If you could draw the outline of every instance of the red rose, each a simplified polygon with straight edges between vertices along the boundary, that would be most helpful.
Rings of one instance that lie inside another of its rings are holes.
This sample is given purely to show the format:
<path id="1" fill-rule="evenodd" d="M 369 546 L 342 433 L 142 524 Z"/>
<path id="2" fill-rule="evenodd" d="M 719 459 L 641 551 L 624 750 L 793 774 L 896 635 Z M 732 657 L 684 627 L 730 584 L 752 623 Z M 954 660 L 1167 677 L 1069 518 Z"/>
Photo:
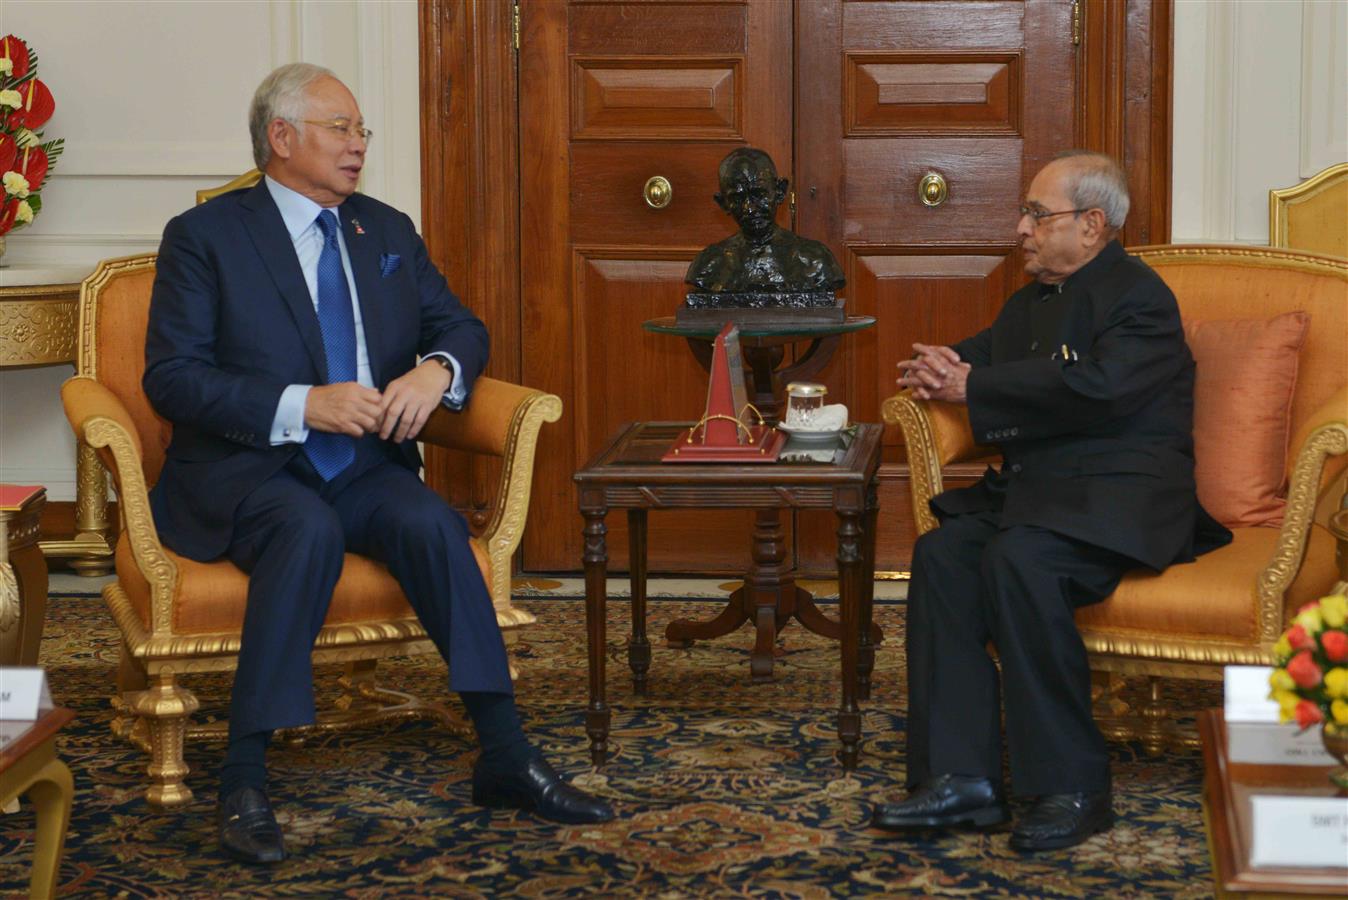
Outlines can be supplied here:
<path id="1" fill-rule="evenodd" d="M 1313 660 L 1310 650 L 1303 650 L 1293 656 L 1286 666 L 1286 670 L 1299 688 L 1306 689 L 1313 688 L 1321 682 L 1323 673 Z"/>
<path id="2" fill-rule="evenodd" d="M 1297 725 L 1304 729 L 1323 720 L 1322 712 L 1316 704 L 1308 700 L 1301 700 L 1294 709 Z"/>
<path id="3" fill-rule="evenodd" d="M 1294 624 L 1288 629 L 1287 636 L 1290 646 L 1295 650 L 1304 650 L 1313 649 L 1315 645 L 1313 640 L 1300 624 Z"/>
<path id="4" fill-rule="evenodd" d="M 1320 635 L 1320 642 L 1326 657 L 1332 662 L 1341 662 L 1348 658 L 1348 634 L 1339 630 L 1328 630 Z"/>

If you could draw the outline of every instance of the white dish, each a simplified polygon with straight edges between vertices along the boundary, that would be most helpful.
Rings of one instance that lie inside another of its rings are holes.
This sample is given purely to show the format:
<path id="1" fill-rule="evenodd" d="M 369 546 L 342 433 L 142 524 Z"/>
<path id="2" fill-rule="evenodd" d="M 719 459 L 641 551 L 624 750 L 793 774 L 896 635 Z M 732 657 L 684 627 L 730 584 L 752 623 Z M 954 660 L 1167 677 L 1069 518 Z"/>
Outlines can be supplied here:
<path id="1" fill-rule="evenodd" d="M 801 445 L 811 444 L 816 445 L 827 445 L 835 443 L 845 429 L 829 430 L 822 430 L 804 429 L 790 426 L 783 423 L 778 425 L 778 429 L 787 434 L 794 443 Z"/>

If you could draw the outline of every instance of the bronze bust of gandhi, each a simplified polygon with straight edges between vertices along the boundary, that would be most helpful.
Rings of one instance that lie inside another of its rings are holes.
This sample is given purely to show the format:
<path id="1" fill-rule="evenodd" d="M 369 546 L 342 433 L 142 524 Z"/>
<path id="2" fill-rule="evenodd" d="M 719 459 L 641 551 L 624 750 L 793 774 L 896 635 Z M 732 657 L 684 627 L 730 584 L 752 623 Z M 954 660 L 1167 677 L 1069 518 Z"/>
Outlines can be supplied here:
<path id="1" fill-rule="evenodd" d="M 739 232 L 702 250 L 690 265 L 684 280 L 694 287 L 679 312 L 679 320 L 704 319 L 719 314 L 723 320 L 761 319 L 765 314 L 745 315 L 742 310 L 780 310 L 781 318 L 799 321 L 842 321 L 842 307 L 835 292 L 846 283 L 841 268 L 827 246 L 776 225 L 775 212 L 787 194 L 788 179 L 778 177 L 774 163 L 766 152 L 755 148 L 736 148 L 719 165 L 719 192 L 713 196 L 718 205 L 737 221 Z"/>

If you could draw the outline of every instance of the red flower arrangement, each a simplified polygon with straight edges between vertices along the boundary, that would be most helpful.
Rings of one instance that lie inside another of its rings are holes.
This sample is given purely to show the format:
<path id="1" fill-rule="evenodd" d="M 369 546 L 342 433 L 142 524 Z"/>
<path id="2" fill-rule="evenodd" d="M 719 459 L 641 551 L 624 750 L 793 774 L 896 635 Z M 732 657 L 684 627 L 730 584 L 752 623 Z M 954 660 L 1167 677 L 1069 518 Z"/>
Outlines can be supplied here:
<path id="1" fill-rule="evenodd" d="M 44 142 L 40 129 L 51 117 L 55 109 L 54 99 L 48 87 L 37 76 L 37 54 L 15 35 L 0 37 L 0 181 L 0 238 L 15 227 L 30 223 L 41 209 L 40 190 L 63 149 L 63 138 Z"/>
<path id="2" fill-rule="evenodd" d="M 1342 595 L 1331 595 L 1301 607 L 1291 625 L 1272 648 L 1276 666 L 1270 678 L 1270 698 L 1278 702 L 1282 721 L 1294 721 L 1303 729 L 1322 722 L 1332 734 L 1348 733 L 1348 598 Z"/>

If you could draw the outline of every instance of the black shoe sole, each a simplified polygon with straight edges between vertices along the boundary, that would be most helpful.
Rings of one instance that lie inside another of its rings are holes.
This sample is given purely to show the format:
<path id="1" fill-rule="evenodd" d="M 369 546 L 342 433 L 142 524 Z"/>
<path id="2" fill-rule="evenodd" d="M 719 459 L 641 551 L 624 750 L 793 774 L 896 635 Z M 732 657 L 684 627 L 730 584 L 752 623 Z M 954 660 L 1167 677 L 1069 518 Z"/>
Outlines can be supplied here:
<path id="1" fill-rule="evenodd" d="M 954 815 L 921 817 L 882 820 L 872 817 L 871 828 L 889 832 L 926 831 L 944 829 L 969 828 L 977 830 L 991 829 L 1004 824 L 1010 820 L 1010 815 L 1004 806 L 989 806 Z"/>
<path id="2" fill-rule="evenodd" d="M 1101 820 L 1092 823 L 1083 831 L 1042 840 L 1017 839 L 1017 835 L 1013 833 L 1009 841 L 1011 849 L 1023 853 L 1043 852 L 1069 848 L 1080 844 L 1094 836 L 1109 831 L 1113 827 L 1115 820 L 1112 812 Z"/>
<path id="3" fill-rule="evenodd" d="M 601 824 L 612 820 L 616 815 L 611 813 L 601 818 L 587 815 L 572 815 L 564 813 L 549 813 L 541 811 L 531 797 L 526 794 L 500 793 L 490 793 L 474 788 L 471 795 L 472 802 L 478 806 L 491 809 L 511 809 L 534 814 L 546 820 L 566 824 Z"/>
<path id="4" fill-rule="evenodd" d="M 247 853 L 220 841 L 220 846 L 232 859 L 246 864 L 266 866 L 278 864 L 286 859 L 287 854 L 283 851 L 280 856 L 275 859 L 264 859 Z"/>

